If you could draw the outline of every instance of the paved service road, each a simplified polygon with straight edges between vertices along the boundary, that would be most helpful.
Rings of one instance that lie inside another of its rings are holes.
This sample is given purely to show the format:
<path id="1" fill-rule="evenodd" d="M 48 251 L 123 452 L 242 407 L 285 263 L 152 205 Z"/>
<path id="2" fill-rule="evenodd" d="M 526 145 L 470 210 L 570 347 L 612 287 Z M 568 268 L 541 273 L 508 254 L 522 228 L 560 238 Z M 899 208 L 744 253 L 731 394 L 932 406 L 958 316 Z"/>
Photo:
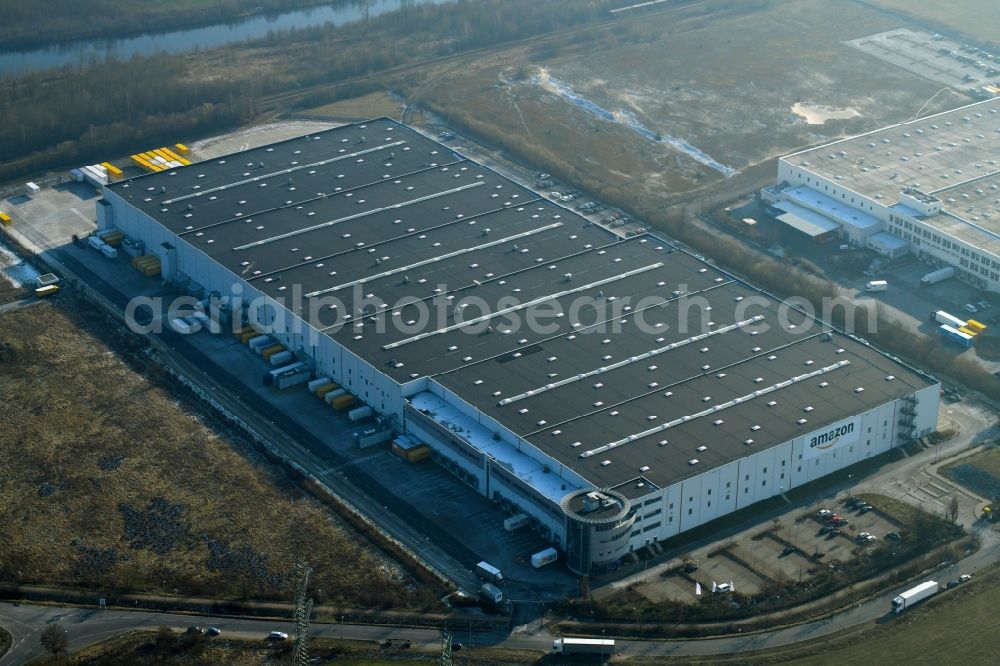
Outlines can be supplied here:
<path id="1" fill-rule="evenodd" d="M 138 611 L 84 609 L 44 606 L 0 604 L 0 623 L 12 633 L 14 645 L 10 653 L 0 658 L 0 666 L 13 666 L 23 664 L 43 654 L 37 637 L 47 624 L 57 622 L 69 632 L 70 649 L 74 651 L 131 630 L 147 630 L 165 626 L 181 629 L 196 625 L 220 627 L 226 636 L 261 640 L 271 630 L 281 630 L 293 635 L 294 627 L 290 621 L 213 617 Z M 879 619 L 892 620 L 889 610 L 892 597 L 911 585 L 890 587 L 875 598 L 824 619 L 763 633 L 694 640 L 617 640 L 616 651 L 628 656 L 687 656 L 736 653 L 778 647 L 829 635 L 859 624 Z M 313 623 L 311 635 L 331 638 L 382 641 L 389 637 L 410 639 L 415 646 L 434 651 L 440 644 L 441 632 L 435 629 L 402 628 L 386 626 L 322 624 Z M 982 540 L 982 547 L 971 556 L 927 574 L 924 578 L 944 581 L 957 578 L 960 573 L 973 573 L 1000 561 L 1000 534 L 986 526 L 976 529 Z M 538 625 L 528 625 L 512 633 L 473 633 L 470 640 L 459 630 L 454 638 L 474 645 L 499 645 L 505 648 L 544 651 L 550 650 L 552 636 Z"/>

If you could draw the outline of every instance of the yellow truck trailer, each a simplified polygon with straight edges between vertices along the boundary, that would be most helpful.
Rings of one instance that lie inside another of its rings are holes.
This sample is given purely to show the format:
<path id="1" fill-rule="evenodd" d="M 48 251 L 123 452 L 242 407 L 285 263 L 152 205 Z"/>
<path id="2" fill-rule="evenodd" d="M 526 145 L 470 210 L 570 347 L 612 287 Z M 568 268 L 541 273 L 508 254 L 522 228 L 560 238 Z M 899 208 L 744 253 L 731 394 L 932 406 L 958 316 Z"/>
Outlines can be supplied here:
<path id="1" fill-rule="evenodd" d="M 104 162 L 100 164 L 108 171 L 108 173 L 116 177 L 120 177 L 123 175 L 123 171 L 114 165 L 109 162 Z"/>
<path id="2" fill-rule="evenodd" d="M 326 394 L 335 389 L 339 388 L 338 384 L 331 382 L 322 385 L 316 388 L 314 392 L 317 398 L 321 399 L 325 398 Z"/>
<path id="3" fill-rule="evenodd" d="M 262 358 L 266 361 L 270 361 L 271 357 L 278 353 L 286 350 L 286 346 L 279 344 L 273 345 L 262 350 L 261 353 Z"/>
<path id="4" fill-rule="evenodd" d="M 357 400 L 355 396 L 350 394 L 346 394 L 336 398 L 332 401 L 331 405 L 334 410 L 341 411 L 357 405 Z"/>

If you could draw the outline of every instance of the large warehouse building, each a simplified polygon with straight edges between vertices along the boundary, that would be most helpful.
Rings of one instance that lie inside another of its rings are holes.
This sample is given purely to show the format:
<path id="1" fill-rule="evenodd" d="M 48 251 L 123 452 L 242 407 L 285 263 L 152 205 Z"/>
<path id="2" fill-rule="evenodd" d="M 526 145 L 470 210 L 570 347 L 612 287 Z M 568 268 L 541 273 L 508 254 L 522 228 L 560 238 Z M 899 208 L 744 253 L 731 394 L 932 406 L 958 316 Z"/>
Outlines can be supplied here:
<path id="1" fill-rule="evenodd" d="M 839 236 L 858 247 L 869 247 L 891 258 L 914 251 L 922 261 L 937 266 L 954 266 L 958 277 L 979 288 L 1000 292 L 1000 135 L 1000 97 L 789 155 L 780 159 L 776 186 L 763 190 L 763 198 L 781 211 L 778 219 L 808 235 L 819 238 Z"/>
<path id="2" fill-rule="evenodd" d="M 395 430 L 431 445 L 437 460 L 486 497 L 532 518 L 533 526 L 559 547 L 575 572 L 601 571 L 633 549 L 661 540 L 833 472 L 931 431 L 936 425 L 939 387 L 934 379 L 808 317 L 732 276 L 652 235 L 619 237 L 404 126 L 379 118 L 108 186 L 97 209 L 100 228 L 116 228 L 160 258 L 165 278 L 229 296 L 238 288 L 250 321 L 269 330 L 320 375 L 329 376 L 391 422 Z"/>
<path id="3" fill-rule="evenodd" d="M 763 198 L 780 211 L 778 219 L 808 235 L 820 239 L 836 235 L 858 247 L 868 247 L 892 258 L 911 252 L 933 266 L 954 266 L 958 277 L 979 288 L 1000 291 L 1000 130 L 1000 97 L 988 100 L 782 157 L 778 164 L 778 185 L 764 189 Z"/>

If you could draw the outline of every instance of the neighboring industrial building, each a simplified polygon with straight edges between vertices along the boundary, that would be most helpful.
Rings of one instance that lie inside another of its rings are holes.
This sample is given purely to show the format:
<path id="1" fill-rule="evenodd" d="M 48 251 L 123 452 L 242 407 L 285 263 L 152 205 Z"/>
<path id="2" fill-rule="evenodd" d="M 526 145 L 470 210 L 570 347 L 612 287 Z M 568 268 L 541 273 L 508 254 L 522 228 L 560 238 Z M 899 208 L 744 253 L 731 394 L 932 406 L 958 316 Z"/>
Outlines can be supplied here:
<path id="1" fill-rule="evenodd" d="M 778 219 L 818 240 L 838 237 L 855 246 L 871 248 L 892 259 L 912 251 L 923 261 L 935 266 L 955 266 L 957 276 L 975 287 L 1000 291 L 1000 100 L 996 98 L 803 151 L 780 159 L 776 186 L 763 190 L 763 199 L 779 210 Z"/>
<path id="2" fill-rule="evenodd" d="M 660 541 L 889 449 L 936 428 L 939 383 L 850 336 L 834 331 L 695 256 L 650 235 L 619 237 L 403 125 L 380 118 L 106 186 L 98 210 L 99 227 L 121 229 L 129 246 L 157 256 L 165 278 L 204 295 L 242 293 L 233 315 L 271 331 L 288 349 L 378 412 L 396 431 L 433 448 L 435 459 L 463 481 L 510 511 L 531 516 L 533 527 L 563 551 L 571 569 L 583 574 L 613 567 L 628 551 Z"/>

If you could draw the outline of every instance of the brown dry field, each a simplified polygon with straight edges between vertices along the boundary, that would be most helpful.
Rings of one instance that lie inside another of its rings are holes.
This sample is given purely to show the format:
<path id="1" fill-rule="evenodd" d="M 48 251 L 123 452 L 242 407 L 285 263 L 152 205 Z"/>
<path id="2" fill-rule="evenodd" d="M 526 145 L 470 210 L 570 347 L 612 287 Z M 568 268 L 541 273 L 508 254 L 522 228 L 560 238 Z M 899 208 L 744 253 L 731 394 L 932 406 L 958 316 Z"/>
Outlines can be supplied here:
<path id="1" fill-rule="evenodd" d="M 737 4 L 709 0 L 627 21 L 564 41 L 516 48 L 430 73 L 419 89 L 419 101 L 447 119 L 455 119 L 486 138 L 509 137 L 506 149 L 532 157 L 547 156 L 565 165 L 564 172 L 640 197 L 669 203 L 726 181 L 722 174 L 668 144 L 644 138 L 619 120 L 629 115 L 653 132 L 687 142 L 721 164 L 743 171 L 796 149 L 867 131 L 909 118 L 941 86 L 850 49 L 841 41 L 901 26 L 901 22 L 851 3 L 828 3 L 821 0 L 780 0 Z M 811 125 L 790 111 L 795 102 L 859 111 L 860 117 Z M 596 116 L 555 93 L 546 76 L 568 84 L 576 94 L 617 115 L 618 122 Z M 942 94 L 928 113 L 970 102 L 960 94 Z"/>
<path id="2" fill-rule="evenodd" d="M 383 91 L 368 94 L 358 97 L 339 101 L 310 109 L 304 113 L 310 116 L 319 116 L 334 119 L 357 119 L 364 120 L 384 116 L 390 117 L 398 120 L 401 114 L 402 101 Z"/>
<path id="3" fill-rule="evenodd" d="M 197 413 L 197 402 L 179 399 L 129 366 L 101 338 L 111 338 L 134 357 L 143 358 L 133 335 L 62 293 L 58 304 L 46 303 L 0 317 L 0 523 L 5 526 L 0 545 L 0 581 L 91 587 L 105 590 L 291 601 L 294 562 L 305 560 L 315 568 L 311 584 L 317 603 L 342 603 L 368 606 L 413 605 L 417 597 L 404 570 L 333 517 L 318 501 L 303 494 L 281 469 L 267 461 L 236 433 L 225 431 L 212 417 Z"/>

